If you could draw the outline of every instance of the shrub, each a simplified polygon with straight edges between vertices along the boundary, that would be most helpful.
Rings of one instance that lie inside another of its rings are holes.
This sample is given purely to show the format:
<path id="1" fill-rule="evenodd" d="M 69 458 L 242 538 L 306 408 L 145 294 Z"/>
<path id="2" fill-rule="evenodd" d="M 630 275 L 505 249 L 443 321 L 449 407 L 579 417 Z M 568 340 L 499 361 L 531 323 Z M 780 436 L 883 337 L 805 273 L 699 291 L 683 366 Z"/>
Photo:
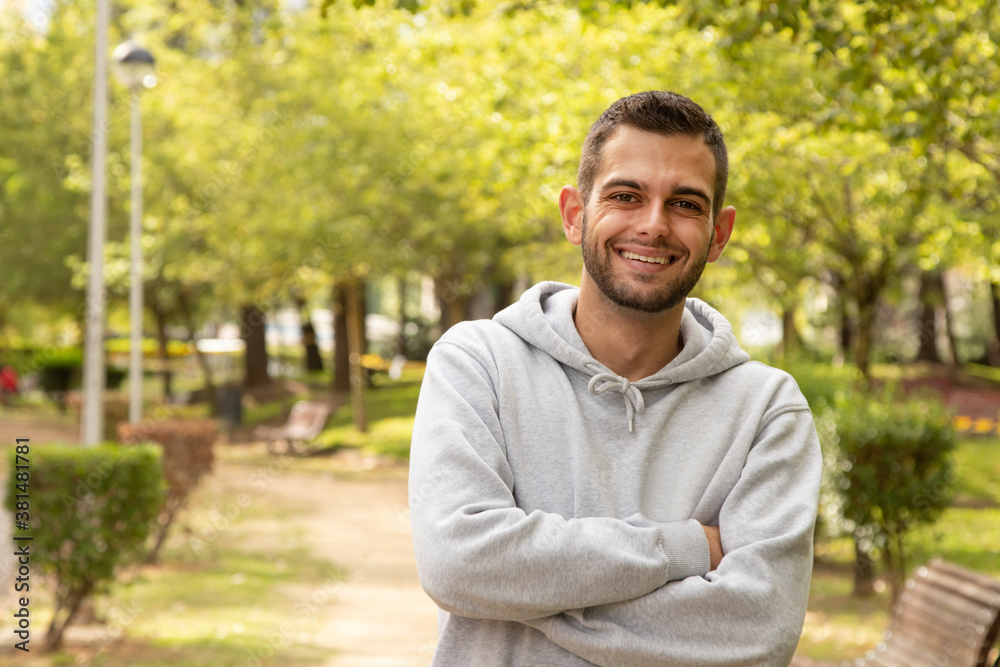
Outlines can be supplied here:
<path id="1" fill-rule="evenodd" d="M 950 418 L 943 405 L 934 398 L 917 396 L 904 399 L 891 392 L 879 394 L 855 393 L 837 402 L 835 409 L 835 436 L 839 465 L 834 466 L 834 485 L 841 490 L 842 512 L 863 551 L 880 550 L 893 597 L 899 590 L 906 572 L 904 537 L 913 524 L 933 522 L 949 503 L 954 476 L 950 460 L 955 441 Z"/>
<path id="2" fill-rule="evenodd" d="M 202 476 L 211 471 L 214 460 L 213 446 L 218 436 L 216 422 L 207 420 L 181 420 L 151 421 L 135 425 L 124 423 L 118 426 L 119 441 L 128 444 L 147 442 L 157 443 L 162 449 L 163 468 L 167 486 L 167 495 L 159 513 L 154 543 L 147 557 L 147 562 L 155 562 L 172 524 Z"/>
<path id="3" fill-rule="evenodd" d="M 154 446 L 123 447 L 108 445 L 92 447 L 46 445 L 31 447 L 28 486 L 31 563 L 54 578 L 55 585 L 53 618 L 43 647 L 48 651 L 60 645 L 65 628 L 69 625 L 83 600 L 97 588 L 113 578 L 118 567 L 140 557 L 153 520 L 162 501 L 162 470 L 159 451 Z M 16 466 L 12 464 L 6 506 L 15 512 L 19 491 Z"/>
<path id="4" fill-rule="evenodd" d="M 129 397 L 125 394 L 109 391 L 104 393 L 103 408 L 104 412 L 103 429 L 103 440 L 112 442 L 118 438 L 118 425 L 127 421 L 129 413 Z M 82 396 L 80 392 L 71 391 L 66 395 L 65 404 L 72 409 L 76 417 L 77 430 L 81 429 L 83 408 L 82 401 Z"/>

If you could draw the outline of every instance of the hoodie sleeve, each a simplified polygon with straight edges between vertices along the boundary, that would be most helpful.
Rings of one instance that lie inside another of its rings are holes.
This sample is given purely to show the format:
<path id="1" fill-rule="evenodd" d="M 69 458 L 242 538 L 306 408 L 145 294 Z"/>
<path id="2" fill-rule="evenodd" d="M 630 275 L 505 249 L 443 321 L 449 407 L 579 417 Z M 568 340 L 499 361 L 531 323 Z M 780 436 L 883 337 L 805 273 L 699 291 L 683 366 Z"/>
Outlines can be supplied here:
<path id="1" fill-rule="evenodd" d="M 813 533 L 821 471 L 821 458 L 815 427 L 807 408 L 774 410 L 760 429 L 740 480 L 724 503 L 720 515 L 720 529 L 725 555 L 719 567 L 704 578 L 693 577 L 674 582 L 631 600 L 575 610 L 526 622 L 563 648 L 598 665 L 627 665 L 638 667 L 668 664 L 677 667 L 712 666 L 788 666 L 797 645 L 806 609 L 812 564 Z"/>
<path id="2" fill-rule="evenodd" d="M 628 518 L 570 518 L 539 511 L 526 513 L 515 505 L 512 473 L 507 463 L 495 389 L 485 360 L 464 346 L 440 340 L 430 354 L 420 394 L 412 440 L 409 497 L 413 540 L 419 577 L 425 592 L 444 610 L 466 617 L 516 621 L 547 616 L 566 610 L 601 605 L 642 597 L 669 581 L 709 572 L 708 543 L 700 524 L 693 520 L 663 524 L 635 515 Z"/>

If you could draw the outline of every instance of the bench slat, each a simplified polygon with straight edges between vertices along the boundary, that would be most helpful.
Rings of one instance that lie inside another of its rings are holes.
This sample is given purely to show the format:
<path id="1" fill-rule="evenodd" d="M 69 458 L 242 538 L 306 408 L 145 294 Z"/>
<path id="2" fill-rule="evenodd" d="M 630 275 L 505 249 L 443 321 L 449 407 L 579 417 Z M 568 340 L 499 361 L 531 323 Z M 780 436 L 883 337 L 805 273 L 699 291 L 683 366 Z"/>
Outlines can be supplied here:
<path id="1" fill-rule="evenodd" d="M 331 411 L 326 404 L 308 401 L 299 401 L 292 408 L 284 425 L 277 427 L 259 426 L 254 432 L 255 437 L 269 440 L 269 449 L 274 442 L 283 440 L 288 442 L 288 447 L 294 450 L 294 441 L 304 441 L 313 439 L 321 432 Z"/>
<path id="2" fill-rule="evenodd" d="M 937 560 L 919 570 L 907 584 L 895 606 L 885 641 L 871 658 L 855 663 L 873 667 L 986 667 L 986 658 L 1000 631 L 1000 582 L 952 564 Z"/>
<path id="3" fill-rule="evenodd" d="M 935 600 L 926 598 L 911 599 L 902 603 L 894 610 L 901 624 L 916 622 L 925 627 L 928 632 L 948 638 L 980 641 L 988 628 L 992 619 L 988 610 L 982 607 L 973 608 L 964 616 L 957 614 L 946 607 L 943 603 L 939 606 L 935 606 Z M 980 613 L 985 611 L 987 623 L 983 623 L 984 615 Z"/>
<path id="4" fill-rule="evenodd" d="M 976 643 L 971 646 L 966 642 L 930 634 L 923 628 L 919 628 L 912 625 L 893 632 L 891 641 L 895 645 L 904 647 L 922 656 L 926 664 L 937 664 L 944 661 L 940 659 L 943 655 L 956 664 L 974 666 L 977 660 Z"/>
<path id="5" fill-rule="evenodd" d="M 964 633 L 940 633 L 933 623 L 923 618 L 903 617 L 898 625 L 889 631 L 893 637 L 912 637 L 915 642 L 922 643 L 929 647 L 943 647 L 955 645 L 955 651 L 962 647 L 972 652 L 980 645 L 985 636 L 985 632 L 978 634 L 972 631 Z"/>
<path id="6" fill-rule="evenodd" d="M 950 571 L 942 570 L 929 570 L 926 576 L 921 579 L 937 588 L 949 590 L 981 605 L 995 608 L 1000 607 L 1000 586 L 985 586 L 981 583 L 957 576 Z"/>
<path id="7" fill-rule="evenodd" d="M 903 647 L 896 642 L 886 642 L 881 650 L 876 650 L 874 658 L 870 660 L 865 660 L 865 665 L 883 665 L 887 667 L 912 667 L 917 664 L 921 664 L 922 655 L 913 652 Z"/>

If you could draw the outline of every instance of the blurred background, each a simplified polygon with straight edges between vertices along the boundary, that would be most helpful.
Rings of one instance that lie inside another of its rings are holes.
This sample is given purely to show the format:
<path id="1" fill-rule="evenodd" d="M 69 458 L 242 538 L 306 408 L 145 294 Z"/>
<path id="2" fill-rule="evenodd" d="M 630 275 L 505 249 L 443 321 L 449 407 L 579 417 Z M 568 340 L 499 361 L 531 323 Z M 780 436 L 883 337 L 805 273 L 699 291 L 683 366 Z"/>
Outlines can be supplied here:
<path id="1" fill-rule="evenodd" d="M 739 211 L 733 241 L 693 293 L 726 314 L 751 356 L 793 373 L 815 411 L 827 465 L 812 596 L 799 654 L 832 661 L 858 657 L 881 641 L 893 599 L 910 570 L 938 556 L 997 579 L 1000 573 L 1000 209 L 1000 7 L 974 1 L 605 2 L 433 0 L 116 0 L 110 4 L 107 51 L 128 40 L 156 62 L 137 85 L 109 76 L 107 118 L 94 130 L 96 3 L 0 0 L 0 432 L 8 510 L 0 534 L 33 534 L 30 654 L 16 649 L 16 559 L 0 556 L 1 663 L 51 665 L 427 665 L 435 642 L 435 609 L 417 584 L 408 533 L 406 471 L 412 416 L 427 351 L 444 330 L 463 319 L 490 317 L 538 280 L 580 281 L 579 250 L 564 241 L 556 201 L 561 186 L 574 183 L 580 149 L 590 124 L 618 97 L 650 88 L 679 91 L 702 105 L 723 126 L 731 158 L 728 202 Z M 107 228 L 99 263 L 105 286 L 97 302 L 87 296 L 95 146 L 106 144 Z M 88 315 L 101 320 L 101 391 L 84 390 Z M 101 447 L 81 436 L 88 400 L 101 412 Z M 141 96 L 141 159 L 132 135 Z M 134 245 L 142 252 L 140 282 L 132 277 Z"/>

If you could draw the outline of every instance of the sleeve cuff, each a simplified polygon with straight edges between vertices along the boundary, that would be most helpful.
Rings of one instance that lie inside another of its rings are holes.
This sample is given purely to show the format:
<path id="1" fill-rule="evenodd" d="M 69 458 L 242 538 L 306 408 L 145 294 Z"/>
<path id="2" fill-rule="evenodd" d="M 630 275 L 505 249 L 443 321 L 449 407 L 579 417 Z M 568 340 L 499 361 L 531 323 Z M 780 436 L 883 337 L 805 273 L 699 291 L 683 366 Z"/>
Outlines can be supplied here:
<path id="1" fill-rule="evenodd" d="M 705 576 L 710 570 L 711 564 L 708 540 L 700 523 L 693 519 L 660 525 L 659 549 L 667 559 L 668 569 L 667 581 L 675 581 L 692 576 Z"/>

